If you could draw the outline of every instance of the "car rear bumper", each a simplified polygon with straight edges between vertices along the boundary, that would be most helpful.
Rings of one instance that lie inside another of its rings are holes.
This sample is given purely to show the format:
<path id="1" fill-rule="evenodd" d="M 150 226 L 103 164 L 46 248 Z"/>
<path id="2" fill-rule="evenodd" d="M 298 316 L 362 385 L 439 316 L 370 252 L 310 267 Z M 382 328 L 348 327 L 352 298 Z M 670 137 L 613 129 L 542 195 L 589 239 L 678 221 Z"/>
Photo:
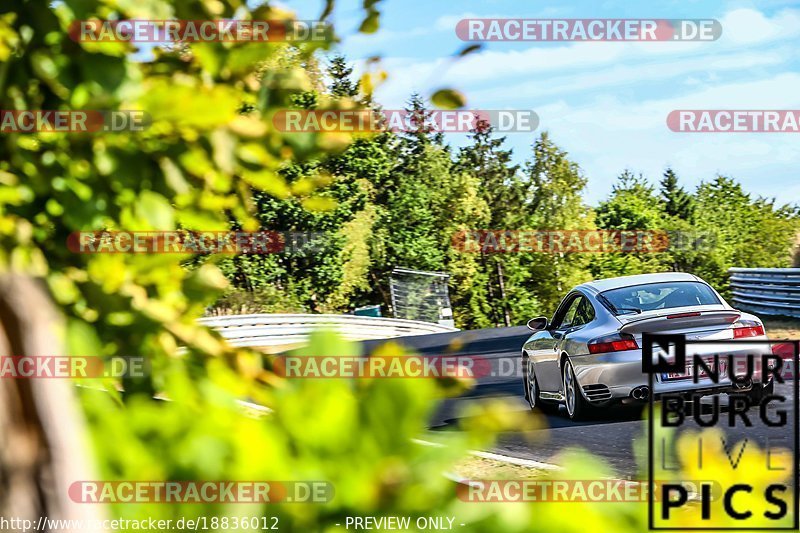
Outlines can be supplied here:
<path id="1" fill-rule="evenodd" d="M 630 398 L 633 390 L 638 387 L 648 386 L 648 375 L 642 372 L 642 350 L 629 350 L 604 354 L 576 356 L 570 357 L 577 380 L 586 399 L 595 403 Z M 723 343 L 687 345 L 687 362 L 691 362 L 695 353 L 707 361 L 714 361 L 714 355 L 718 356 L 723 366 L 733 363 L 733 373 L 736 377 L 749 375 L 753 383 L 762 383 L 761 355 L 772 355 L 770 343 L 738 343 L 730 342 Z M 662 394 L 686 392 L 727 392 L 735 390 L 748 390 L 750 385 L 736 386 L 731 380 L 725 367 L 716 382 L 709 378 L 699 377 L 696 384 L 691 377 L 686 379 L 666 379 L 661 373 L 653 376 L 654 390 L 648 392 L 657 396 Z M 753 371 L 749 373 L 747 368 L 748 354 L 753 354 Z M 764 337 L 751 340 L 768 340 Z"/>

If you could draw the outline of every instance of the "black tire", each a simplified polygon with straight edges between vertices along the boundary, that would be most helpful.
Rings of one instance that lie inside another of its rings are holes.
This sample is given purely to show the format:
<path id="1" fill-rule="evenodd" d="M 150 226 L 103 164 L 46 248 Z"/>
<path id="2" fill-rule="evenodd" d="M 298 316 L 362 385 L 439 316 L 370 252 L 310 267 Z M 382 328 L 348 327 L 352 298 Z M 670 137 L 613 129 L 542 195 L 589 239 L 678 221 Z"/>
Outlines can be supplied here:
<path id="1" fill-rule="evenodd" d="M 555 403 L 546 401 L 541 399 L 539 392 L 538 382 L 536 378 L 532 363 L 531 364 L 528 358 L 523 359 L 525 371 L 524 380 L 525 392 L 525 396 L 530 406 L 531 410 L 538 410 L 542 412 L 549 413 L 556 411 L 559 406 Z"/>
<path id="2" fill-rule="evenodd" d="M 748 400 L 752 406 L 756 406 L 760 404 L 763 398 L 774 393 L 774 380 L 771 380 L 769 384 L 763 387 L 762 387 L 760 383 L 754 383 L 752 389 L 748 391 L 747 396 Z"/>
<path id="3" fill-rule="evenodd" d="M 564 389 L 564 398 L 568 417 L 574 421 L 591 419 L 596 413 L 595 409 L 584 399 L 570 362 L 568 358 L 564 363 L 562 371 L 562 385 Z"/>

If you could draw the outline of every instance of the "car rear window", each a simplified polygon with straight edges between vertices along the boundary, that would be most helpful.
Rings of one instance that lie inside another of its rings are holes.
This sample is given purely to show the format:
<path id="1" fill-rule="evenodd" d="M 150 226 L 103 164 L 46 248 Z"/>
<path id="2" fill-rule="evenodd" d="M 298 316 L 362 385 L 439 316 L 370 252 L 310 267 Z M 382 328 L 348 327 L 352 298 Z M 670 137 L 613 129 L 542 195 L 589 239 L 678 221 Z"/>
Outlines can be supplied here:
<path id="1" fill-rule="evenodd" d="M 642 311 L 701 305 L 712 305 L 722 303 L 710 287 L 703 283 L 697 282 L 663 282 L 638 285 L 605 291 L 600 294 L 615 308 L 615 311 L 619 314 Z"/>

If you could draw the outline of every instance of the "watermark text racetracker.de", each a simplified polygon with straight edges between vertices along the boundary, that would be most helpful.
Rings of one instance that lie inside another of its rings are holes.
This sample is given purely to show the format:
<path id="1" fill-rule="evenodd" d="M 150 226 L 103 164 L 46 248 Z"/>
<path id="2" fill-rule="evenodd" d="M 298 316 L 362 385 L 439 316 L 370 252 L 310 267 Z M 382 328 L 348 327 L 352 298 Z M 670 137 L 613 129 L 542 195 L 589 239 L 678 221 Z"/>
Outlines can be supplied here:
<path id="1" fill-rule="evenodd" d="M 0 379 L 70 379 L 127 378 L 144 377 L 149 371 L 148 359 L 141 357 L 117 357 L 105 358 L 97 356 L 55 356 L 41 355 L 39 356 L 0 356 Z"/>
<path id="2" fill-rule="evenodd" d="M 276 112 L 272 118 L 272 123 L 276 130 L 286 133 L 317 133 L 321 132 L 376 133 L 385 131 L 398 132 L 415 132 L 420 131 L 450 133 L 465 133 L 484 130 L 490 127 L 495 131 L 505 133 L 527 133 L 535 131 L 539 124 L 539 117 L 534 111 L 521 109 L 491 110 L 466 109 L 462 110 L 433 110 L 422 112 L 386 109 L 353 109 L 305 110 L 287 109 Z"/>
<path id="3" fill-rule="evenodd" d="M 21 133 L 91 133 L 114 132 L 137 132 L 144 131 L 152 122 L 150 116 L 143 111 L 135 110 L 0 110 L 0 134 Z"/>
<path id="4" fill-rule="evenodd" d="M 259 231 L 252 232 L 240 231 L 196 231 L 184 230 L 162 231 L 102 231 L 75 231 L 67 237 L 67 247 L 72 253 L 89 254 L 119 253 L 124 254 L 143 253 L 147 254 L 164 253 L 193 254 L 263 254 L 318 251 L 323 249 L 330 237 L 323 233 L 307 232 Z"/>
<path id="5" fill-rule="evenodd" d="M 394 355 L 390 356 L 374 355 L 366 357 L 351 356 L 284 355 L 273 357 L 272 362 L 273 371 L 279 376 L 291 379 L 328 379 L 335 378 L 358 379 L 406 378 L 411 379 L 462 378 L 504 377 L 519 377 L 523 375 L 521 363 L 517 358 L 489 358 L 472 355 Z"/>
<path id="6" fill-rule="evenodd" d="M 284 20 L 250 20 L 228 19 L 202 20 L 150 20 L 140 19 L 118 20 L 94 20 L 73 21 L 68 30 L 68 34 L 72 40 L 79 42 L 105 43 L 114 42 L 147 43 L 240 42 L 326 42 L 333 38 L 333 28 L 329 23 L 321 21 L 288 19 Z"/>
<path id="7" fill-rule="evenodd" d="M 695 110 L 672 110 L 667 117 L 667 126 L 671 131 L 681 133 L 800 133 L 800 110 L 727 110 L 697 109 Z"/>
<path id="8" fill-rule="evenodd" d="M 271 357 L 272 370 L 281 377 L 292 379 L 331 379 L 335 378 L 356 379 L 377 379 L 388 378 L 431 379 L 447 377 L 462 378 L 483 378 L 488 377 L 511 378 L 521 378 L 526 374 L 520 357 L 488 357 L 467 354 L 451 355 L 409 355 L 374 355 L 370 356 L 330 355 L 280 355 Z M 794 378 L 792 361 L 783 354 L 784 343 L 776 343 L 773 351 L 775 360 L 781 359 L 781 367 L 776 371 L 782 379 L 790 380 Z M 735 360 L 731 363 L 733 370 L 740 373 L 748 371 L 743 360 Z"/>
<path id="9" fill-rule="evenodd" d="M 513 503 L 530 502 L 551 503 L 555 502 L 592 503 L 644 502 L 648 500 L 649 483 L 645 480 L 601 479 L 562 479 L 556 480 L 540 479 L 491 480 L 483 479 L 461 480 L 456 490 L 458 496 L 462 501 L 474 503 L 493 502 L 509 502 Z M 682 481 L 678 484 L 692 494 L 698 493 L 700 484 L 715 485 L 713 481 Z M 668 482 L 655 482 L 656 488 Z M 656 496 L 661 493 L 657 489 Z M 677 482 L 669 480 L 670 484 Z M 719 490 L 713 492 L 718 494 Z"/>
<path id="10" fill-rule="evenodd" d="M 543 230 L 475 230 L 460 230 L 453 234 L 451 243 L 454 249 L 467 253 L 548 253 L 552 254 L 569 253 L 655 253 L 679 250 L 694 250 L 711 249 L 715 245 L 716 237 L 712 232 L 652 230 L 565 230 L 561 229 Z"/>
<path id="11" fill-rule="evenodd" d="M 469 18 L 458 21 L 455 29 L 457 37 L 464 41 L 567 41 L 590 42 L 617 41 L 714 41 L 720 37 L 722 30 L 720 22 L 714 19 L 529 19 Z"/>
<path id="12" fill-rule="evenodd" d="M 215 480 L 191 481 L 155 481 L 133 480 L 109 481 L 87 480 L 73 482 L 68 489 L 70 499 L 76 503 L 106 504 L 111 503 L 139 504 L 148 503 L 187 504 L 193 503 L 218 504 L 324 503 L 330 502 L 334 495 L 334 487 L 330 482 L 318 480 L 245 481 Z"/>

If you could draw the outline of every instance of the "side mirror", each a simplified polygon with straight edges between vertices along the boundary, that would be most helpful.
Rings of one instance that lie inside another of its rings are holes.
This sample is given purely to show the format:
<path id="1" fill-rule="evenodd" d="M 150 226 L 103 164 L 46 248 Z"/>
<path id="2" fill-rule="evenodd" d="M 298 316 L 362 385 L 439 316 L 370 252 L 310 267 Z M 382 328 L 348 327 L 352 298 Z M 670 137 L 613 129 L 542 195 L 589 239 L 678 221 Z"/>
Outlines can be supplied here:
<path id="1" fill-rule="evenodd" d="M 527 327 L 533 331 L 538 331 L 543 330 L 547 328 L 549 324 L 548 318 L 544 317 L 539 317 L 531 319 L 527 323 Z"/>

